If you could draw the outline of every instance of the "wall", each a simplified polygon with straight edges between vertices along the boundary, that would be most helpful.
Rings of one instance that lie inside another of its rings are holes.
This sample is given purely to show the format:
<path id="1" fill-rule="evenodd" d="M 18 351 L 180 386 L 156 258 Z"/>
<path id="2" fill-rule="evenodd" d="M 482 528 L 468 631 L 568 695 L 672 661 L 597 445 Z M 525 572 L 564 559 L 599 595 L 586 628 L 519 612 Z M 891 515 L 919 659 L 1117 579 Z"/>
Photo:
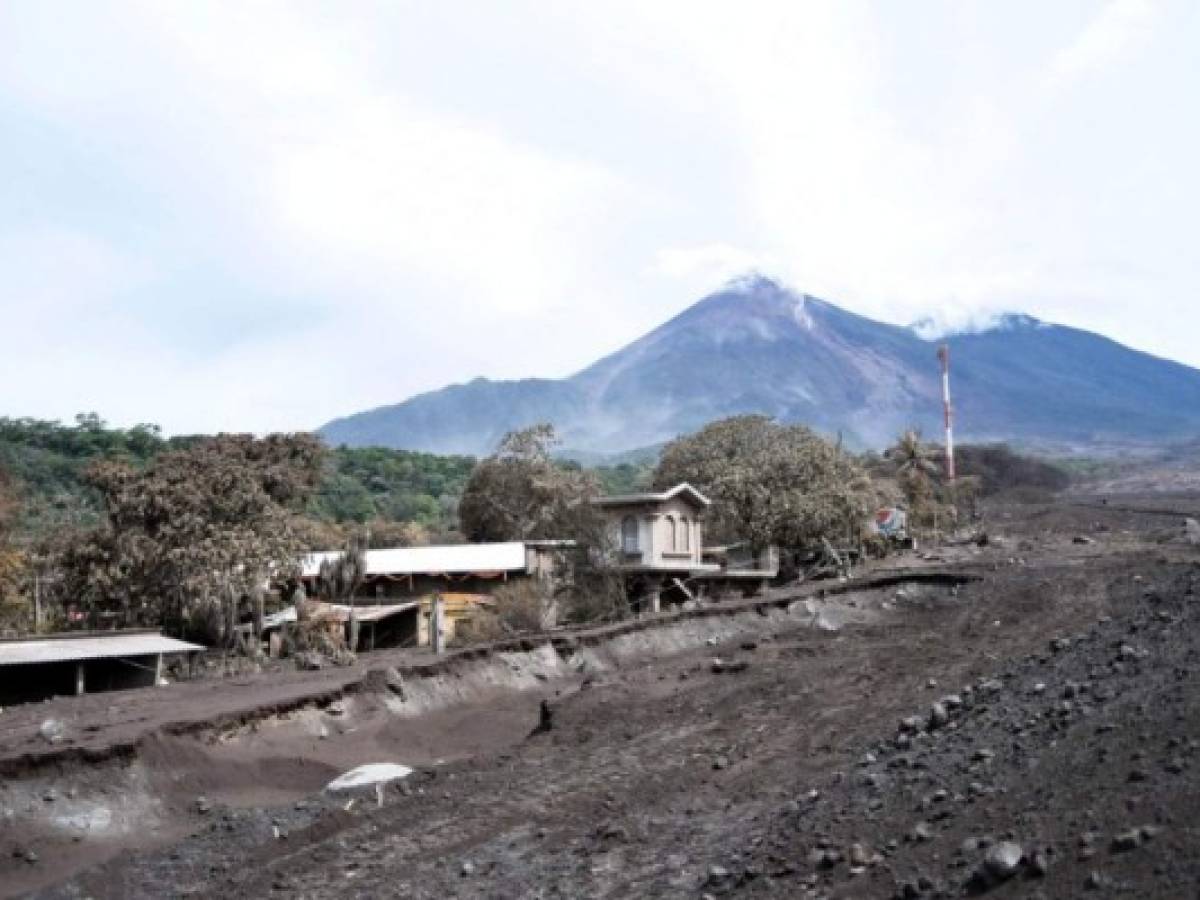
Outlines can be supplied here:
<path id="1" fill-rule="evenodd" d="M 639 527 L 639 547 L 641 551 L 641 565 L 659 568 L 689 568 L 700 564 L 703 539 L 702 511 L 683 499 L 677 497 L 662 503 L 633 505 L 625 507 L 608 507 L 604 510 L 610 518 L 610 533 L 619 553 L 623 555 L 622 523 L 626 516 L 636 516 Z M 671 543 L 671 530 L 668 516 L 675 519 L 677 534 L 684 519 L 688 521 L 688 535 L 687 550 L 676 550 Z M 637 564 L 632 560 L 626 559 L 626 564 Z"/>

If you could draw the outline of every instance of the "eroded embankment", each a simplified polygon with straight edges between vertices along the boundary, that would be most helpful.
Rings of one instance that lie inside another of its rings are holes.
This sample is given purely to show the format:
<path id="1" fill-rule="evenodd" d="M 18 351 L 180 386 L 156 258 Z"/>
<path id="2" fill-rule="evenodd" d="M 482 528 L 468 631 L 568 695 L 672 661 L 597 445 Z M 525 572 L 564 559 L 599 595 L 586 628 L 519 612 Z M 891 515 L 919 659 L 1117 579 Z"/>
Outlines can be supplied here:
<path id="1" fill-rule="evenodd" d="M 834 585 L 825 598 L 779 598 L 703 608 L 600 628 L 518 640 L 465 651 L 422 665 L 377 665 L 338 686 L 300 698 L 202 719 L 183 718 L 104 751 L 57 750 L 18 761 L 0 785 L 0 809 L 6 846 L 0 846 L 0 894 L 49 884 L 129 847 L 169 842 L 198 828 L 213 807 L 273 807 L 315 794 L 338 773 L 363 763 L 393 761 L 422 768 L 502 750 L 524 739 L 536 720 L 538 701 L 592 682 L 619 677 L 622 669 L 666 659 L 712 644 L 812 627 L 835 631 L 848 624 L 874 621 L 897 583 L 929 581 L 948 584 L 964 581 L 963 575 L 931 577 L 889 577 L 870 584 Z M 43 857 L 57 860 L 52 871 L 41 866 Z"/>

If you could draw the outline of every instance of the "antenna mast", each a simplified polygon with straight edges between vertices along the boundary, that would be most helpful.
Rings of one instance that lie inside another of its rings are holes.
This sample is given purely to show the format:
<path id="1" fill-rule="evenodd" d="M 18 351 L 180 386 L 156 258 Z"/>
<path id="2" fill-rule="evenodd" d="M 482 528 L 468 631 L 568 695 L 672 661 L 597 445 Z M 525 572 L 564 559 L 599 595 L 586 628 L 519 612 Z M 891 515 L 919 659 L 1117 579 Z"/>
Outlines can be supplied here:
<path id="1" fill-rule="evenodd" d="M 945 460 L 947 482 L 953 486 L 956 477 L 954 455 L 953 430 L 953 415 L 951 402 L 949 374 L 950 362 L 948 344 L 943 343 L 938 350 L 938 357 L 941 364 L 945 436 Z"/>

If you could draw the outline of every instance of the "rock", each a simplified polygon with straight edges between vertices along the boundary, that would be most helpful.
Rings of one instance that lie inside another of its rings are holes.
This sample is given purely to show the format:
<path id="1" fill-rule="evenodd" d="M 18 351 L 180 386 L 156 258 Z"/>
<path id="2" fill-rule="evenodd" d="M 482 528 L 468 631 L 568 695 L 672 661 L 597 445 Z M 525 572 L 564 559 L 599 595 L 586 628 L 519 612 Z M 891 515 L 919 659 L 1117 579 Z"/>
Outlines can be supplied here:
<path id="1" fill-rule="evenodd" d="M 945 706 L 938 701 L 931 705 L 929 717 L 929 723 L 930 731 L 939 728 L 947 724 L 950 720 L 950 716 Z"/>
<path id="2" fill-rule="evenodd" d="M 1089 875 L 1085 882 L 1085 888 L 1088 890 L 1104 890 L 1109 886 L 1110 882 L 1108 878 L 1099 872 L 1093 870 Z"/>
<path id="3" fill-rule="evenodd" d="M 40 858 L 36 851 L 30 848 L 25 850 L 22 855 L 22 858 L 29 864 L 36 864 Z"/>
<path id="4" fill-rule="evenodd" d="M 870 865 L 873 861 L 873 855 L 860 843 L 853 843 L 849 849 L 848 858 L 850 865 L 857 867 L 864 867 Z"/>
<path id="5" fill-rule="evenodd" d="M 729 759 L 721 754 L 714 759 L 712 766 L 714 770 L 722 770 L 728 768 L 729 764 Z"/>
<path id="6" fill-rule="evenodd" d="M 1070 644 L 1070 640 L 1067 638 L 1059 637 L 1050 641 L 1050 651 L 1057 653 L 1063 651 L 1069 648 Z"/>
<path id="7" fill-rule="evenodd" d="M 932 830 L 928 823 L 922 822 L 918 822 L 914 827 L 910 835 L 910 839 L 915 842 L 925 842 L 930 840 L 933 835 Z"/>
<path id="8" fill-rule="evenodd" d="M 729 877 L 729 871 L 725 868 L 719 865 L 712 865 L 708 871 L 708 883 L 713 884 L 720 883 Z"/>
<path id="9" fill-rule="evenodd" d="M 923 730 L 924 721 L 918 716 L 909 716 L 902 720 L 900 725 L 901 731 L 908 733 L 918 732 Z"/>
<path id="10" fill-rule="evenodd" d="M 1158 826 L 1152 825 L 1143 825 L 1139 830 L 1143 842 L 1152 840 L 1160 834 L 1161 830 Z"/>
<path id="11" fill-rule="evenodd" d="M 39 728 L 39 735 L 46 741 L 51 744 L 57 744 L 65 740 L 66 734 L 66 729 L 64 724 L 58 719 L 50 718 L 44 721 Z"/>
<path id="12" fill-rule="evenodd" d="M 1141 832 L 1135 828 L 1121 833 L 1114 836 L 1110 845 L 1110 850 L 1115 853 L 1126 852 L 1137 848 L 1141 844 L 1142 840 Z"/>
<path id="13" fill-rule="evenodd" d="M 201 814 L 207 814 L 211 812 L 213 807 L 211 801 L 204 797 L 198 797 L 195 802 L 197 811 Z"/>
<path id="14" fill-rule="evenodd" d="M 1082 535 L 1078 535 L 1073 538 L 1073 543 L 1079 545 L 1091 545 L 1095 543 L 1095 540 L 1089 537 Z"/>
<path id="15" fill-rule="evenodd" d="M 978 748 L 972 755 L 972 761 L 982 762 L 991 760 L 994 756 L 994 752 L 987 748 Z"/>
<path id="16" fill-rule="evenodd" d="M 744 660 L 738 661 L 729 661 L 718 658 L 714 658 L 711 667 L 711 671 L 716 674 L 729 673 L 739 673 L 747 670 L 749 666 L 749 662 Z"/>
<path id="17" fill-rule="evenodd" d="M 1038 851 L 1033 854 L 1028 863 L 1028 871 L 1030 876 L 1038 878 L 1045 877 L 1049 870 L 1049 860 L 1047 855 L 1043 851 Z"/>
<path id="18" fill-rule="evenodd" d="M 465 877 L 473 875 L 475 873 L 476 869 L 475 865 L 470 861 L 464 861 L 461 865 L 460 869 L 461 875 Z"/>
<path id="19" fill-rule="evenodd" d="M 1183 525 L 1184 534 L 1184 538 L 1186 542 L 1192 545 L 1200 545 L 1200 522 L 1192 518 L 1185 518 Z"/>
<path id="20" fill-rule="evenodd" d="M 44 802 L 55 802 L 58 798 L 58 792 L 53 788 L 49 788 L 44 793 L 42 797 Z"/>
<path id="21" fill-rule="evenodd" d="M 990 848 L 984 857 L 983 868 L 987 875 L 994 880 L 1006 880 L 1016 874 L 1020 866 L 1024 853 L 1020 845 L 1012 841 L 1003 841 Z"/>

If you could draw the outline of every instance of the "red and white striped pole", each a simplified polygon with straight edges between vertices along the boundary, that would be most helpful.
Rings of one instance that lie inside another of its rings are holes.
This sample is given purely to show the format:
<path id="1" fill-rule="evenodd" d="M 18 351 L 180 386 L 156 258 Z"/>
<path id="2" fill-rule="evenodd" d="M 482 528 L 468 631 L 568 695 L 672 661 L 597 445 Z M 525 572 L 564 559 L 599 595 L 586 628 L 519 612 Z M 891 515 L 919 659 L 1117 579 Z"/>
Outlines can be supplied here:
<path id="1" fill-rule="evenodd" d="M 954 455 L 953 430 L 953 416 L 950 392 L 949 369 L 950 364 L 948 344 L 942 344 L 938 350 L 938 357 L 941 364 L 944 413 L 946 468 L 946 475 L 948 483 L 953 484 L 956 477 Z"/>

